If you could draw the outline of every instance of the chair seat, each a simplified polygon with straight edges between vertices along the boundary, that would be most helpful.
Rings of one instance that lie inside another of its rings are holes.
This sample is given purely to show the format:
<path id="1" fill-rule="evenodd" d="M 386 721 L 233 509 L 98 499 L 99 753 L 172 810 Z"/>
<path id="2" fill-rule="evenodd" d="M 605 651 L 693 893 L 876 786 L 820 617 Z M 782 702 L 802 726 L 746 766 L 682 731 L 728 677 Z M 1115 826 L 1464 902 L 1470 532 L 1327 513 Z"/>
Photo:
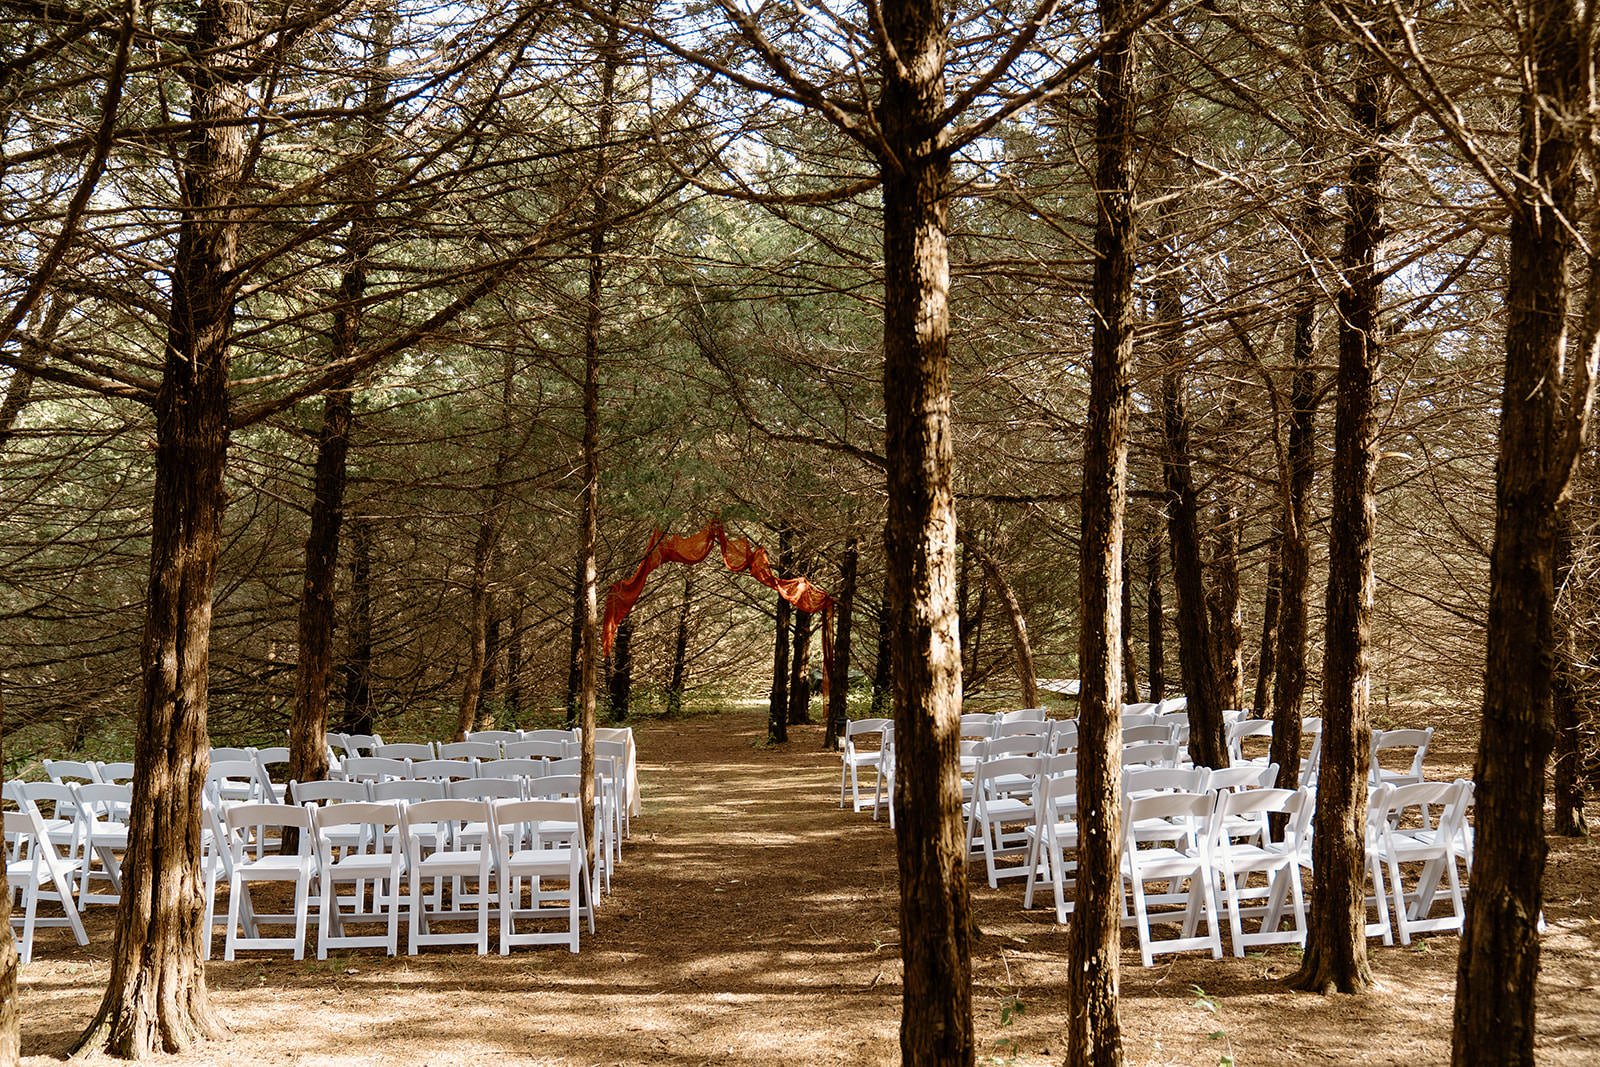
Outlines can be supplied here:
<path id="1" fill-rule="evenodd" d="M 310 856 L 288 856 L 268 854 L 239 864 L 236 868 L 236 875 L 243 880 L 261 881 L 266 880 L 294 880 L 304 875 L 309 875 L 314 866 L 314 858 Z"/>
<path id="2" fill-rule="evenodd" d="M 505 860 L 502 873 L 512 876 L 546 875 L 563 876 L 569 873 L 573 866 L 573 851 L 568 848 L 549 849 L 519 849 Z"/>
<path id="3" fill-rule="evenodd" d="M 358 853 L 336 860 L 323 869 L 325 875 L 335 877 L 367 878 L 388 873 L 399 868 L 393 855 Z"/>
<path id="4" fill-rule="evenodd" d="M 424 876 L 468 875 L 478 874 L 484 866 L 484 854 L 476 850 L 442 850 L 421 858 L 415 869 Z"/>

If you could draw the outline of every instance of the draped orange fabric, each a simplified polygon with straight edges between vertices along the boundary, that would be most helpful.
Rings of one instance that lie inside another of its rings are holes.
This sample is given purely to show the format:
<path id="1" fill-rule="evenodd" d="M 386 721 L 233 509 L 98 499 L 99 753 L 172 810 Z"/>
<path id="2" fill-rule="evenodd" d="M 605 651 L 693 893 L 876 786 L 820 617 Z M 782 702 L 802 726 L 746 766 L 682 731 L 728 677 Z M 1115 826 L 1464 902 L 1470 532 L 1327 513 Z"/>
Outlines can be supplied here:
<path id="1" fill-rule="evenodd" d="M 720 547 L 724 563 L 730 571 L 749 575 L 800 610 L 823 615 L 822 635 L 824 659 L 821 689 L 825 698 L 829 694 L 833 654 L 833 601 L 830 595 L 805 577 L 779 578 L 772 571 L 766 550 L 742 538 L 730 538 L 719 520 L 713 519 L 700 531 L 692 535 L 674 536 L 659 530 L 653 531 L 647 552 L 630 578 L 613 584 L 608 591 L 602 631 L 603 654 L 610 654 L 617 629 L 640 597 L 650 574 L 664 562 L 695 564 L 705 560 L 714 544 Z"/>

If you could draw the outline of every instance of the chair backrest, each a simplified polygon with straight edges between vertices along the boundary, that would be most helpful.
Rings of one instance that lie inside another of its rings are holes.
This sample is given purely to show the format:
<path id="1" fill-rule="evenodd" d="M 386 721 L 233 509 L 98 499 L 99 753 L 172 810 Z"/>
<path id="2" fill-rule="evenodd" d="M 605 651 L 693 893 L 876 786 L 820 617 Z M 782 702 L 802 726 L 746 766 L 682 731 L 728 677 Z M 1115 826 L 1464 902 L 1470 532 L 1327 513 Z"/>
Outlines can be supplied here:
<path id="1" fill-rule="evenodd" d="M 1049 739 L 1046 735 L 1028 734 L 989 740 L 980 752 L 985 761 L 1012 756 L 1036 756 L 1046 751 L 1049 746 Z"/>
<path id="2" fill-rule="evenodd" d="M 1041 719 L 1019 719 L 1006 722 L 1001 722 L 996 725 L 994 735 L 996 739 L 1021 736 L 1036 736 L 1048 739 L 1052 731 L 1052 723 Z"/>
<path id="3" fill-rule="evenodd" d="M 1179 744 L 1170 742 L 1147 742 L 1124 746 L 1122 760 L 1125 767 L 1143 764 L 1154 766 L 1172 767 L 1176 765 L 1179 751 Z"/>
<path id="4" fill-rule="evenodd" d="M 88 761 L 44 759 L 43 769 L 52 782 L 57 784 L 80 783 L 97 783 L 101 781 L 96 766 Z"/>
<path id="5" fill-rule="evenodd" d="M 504 779 L 527 779 L 543 777 L 547 766 L 546 761 L 523 758 L 507 758 L 481 762 L 477 764 L 478 776 L 487 779 L 499 778 Z"/>
<path id="6" fill-rule="evenodd" d="M 265 799 L 254 758 L 235 760 L 213 760 L 207 772 L 206 781 L 207 786 L 216 786 L 225 799 Z"/>
<path id="7" fill-rule="evenodd" d="M 1064 752 L 1076 750 L 1078 746 L 1079 727 L 1076 720 L 1052 720 L 1052 747 L 1055 751 Z"/>
<path id="8" fill-rule="evenodd" d="M 1151 742 L 1167 742 L 1173 740 L 1171 729 L 1167 724 L 1152 723 L 1132 726 L 1124 724 L 1122 731 L 1122 740 L 1124 745 L 1137 744 Z"/>
<path id="9" fill-rule="evenodd" d="M 1430 744 L 1434 729 L 1430 727 L 1425 729 L 1374 730 L 1372 734 L 1371 757 L 1371 781 L 1375 786 L 1381 782 L 1381 754 L 1388 751 L 1414 749 L 1412 761 L 1404 774 L 1420 782 L 1423 776 L 1422 766 Z"/>
<path id="10" fill-rule="evenodd" d="M 1266 764 L 1245 763 L 1225 768 L 1212 769 L 1208 773 L 1203 787 L 1213 791 L 1226 790 L 1248 790 L 1253 791 L 1274 787 L 1279 769 L 1276 763 Z"/>
<path id="11" fill-rule="evenodd" d="M 75 787 L 77 804 L 80 812 L 85 818 L 119 820 L 126 817 L 132 803 L 132 785 L 125 783 L 91 783 Z"/>
<path id="12" fill-rule="evenodd" d="M 498 828 L 497 841 L 503 846 L 519 847 L 523 842 L 538 848 L 540 828 L 554 823 L 577 827 L 577 841 L 582 842 L 584 822 L 576 798 L 557 799 L 505 800 L 494 805 L 495 819 Z"/>
<path id="13" fill-rule="evenodd" d="M 522 731 L 522 741 L 547 741 L 566 742 L 579 740 L 579 732 L 575 730 L 546 728 L 526 731 Z"/>
<path id="14" fill-rule="evenodd" d="M 476 762 L 452 759 L 411 760 L 410 767 L 410 777 L 421 780 L 431 780 L 452 781 L 478 777 Z"/>
<path id="15" fill-rule="evenodd" d="M 446 786 L 442 780 L 390 780 L 371 784 L 372 800 L 381 802 L 396 801 L 408 803 L 422 801 L 447 799 Z"/>
<path id="16" fill-rule="evenodd" d="M 100 782 L 113 784 L 131 782 L 134 775 L 134 764 L 130 761 L 99 762 L 95 767 Z"/>
<path id="17" fill-rule="evenodd" d="M 1030 784 L 1038 772 L 1039 764 L 1038 758 L 1030 755 L 1010 755 L 981 761 L 974 770 L 974 796 L 992 796 L 999 792 L 1016 792 L 1015 783 L 1018 778 L 1027 779 Z"/>
<path id="18" fill-rule="evenodd" d="M 850 721 L 846 721 L 844 736 L 847 747 L 853 747 L 857 738 L 873 734 L 881 734 L 885 726 L 892 724 L 892 719 L 878 717 Z"/>
<path id="19" fill-rule="evenodd" d="M 376 757 L 402 760 L 424 760 L 436 758 L 435 748 L 432 743 L 388 743 L 375 745 L 373 753 Z"/>
<path id="20" fill-rule="evenodd" d="M 1198 793 L 1207 791 L 1207 770 L 1203 768 L 1135 767 L 1128 770 L 1123 777 L 1123 790 L 1126 795 L 1140 795 L 1167 792 Z"/>
<path id="21" fill-rule="evenodd" d="M 525 781 L 528 799 L 570 797 L 575 798 L 579 796 L 581 791 L 581 778 L 575 774 L 551 775 Z"/>
<path id="22" fill-rule="evenodd" d="M 509 742 L 504 745 L 504 758 L 560 759 L 566 756 L 567 741 L 546 739 L 525 739 L 520 741 Z"/>
<path id="23" fill-rule="evenodd" d="M 524 794 L 522 780 L 497 778 L 479 778 L 446 782 L 446 796 L 452 799 L 486 800 L 491 799 L 521 799 Z"/>
<path id="24" fill-rule="evenodd" d="M 230 847 L 235 864 L 243 863 L 245 856 L 245 848 L 251 831 L 256 831 L 258 841 L 265 838 L 264 830 L 292 828 L 304 831 L 300 836 L 299 849 L 301 855 L 311 855 L 312 826 L 309 807 L 288 804 L 252 803 L 233 804 L 222 812 Z"/>
<path id="25" fill-rule="evenodd" d="M 497 759 L 502 757 L 501 743 L 478 740 L 468 740 L 459 742 L 441 743 L 438 747 L 438 758 L 448 760 Z"/>
<path id="26" fill-rule="evenodd" d="M 79 799 L 77 791 L 81 786 L 65 782 L 48 782 L 13 780 L 6 782 L 8 795 L 14 795 L 27 803 L 18 806 L 31 806 L 40 810 L 42 816 L 66 819 L 77 817 Z M 86 782 L 81 785 L 98 785 L 98 782 Z M 47 813 L 44 806 L 49 805 Z"/>
<path id="27" fill-rule="evenodd" d="M 428 831 L 436 828 L 451 827 L 453 831 L 472 825 L 488 827 L 493 825 L 493 808 L 488 800 L 450 798 L 412 803 L 407 807 L 405 824 L 409 846 L 414 855 L 419 850 Z M 476 851 L 488 849 L 488 835 L 451 832 L 451 848 L 456 851 Z M 430 837 L 427 842 L 431 847 L 438 839 Z"/>
<path id="28" fill-rule="evenodd" d="M 1158 715 L 1152 712 L 1146 713 L 1133 713 L 1123 712 L 1120 717 L 1120 724 L 1123 730 L 1157 725 Z"/>
<path id="29" fill-rule="evenodd" d="M 347 779 L 359 781 L 383 781 L 410 777 L 410 768 L 408 760 L 371 756 L 353 756 L 347 758 L 342 766 L 341 771 Z"/>
<path id="30" fill-rule="evenodd" d="M 381 736 L 374 734 L 340 734 L 340 743 L 348 756 L 355 757 L 366 757 L 374 755 L 374 749 L 383 743 Z"/>
<path id="31" fill-rule="evenodd" d="M 990 713 L 969 713 L 961 715 L 960 726 L 960 737 L 967 738 L 988 739 L 994 737 L 995 717 Z"/>
<path id="32" fill-rule="evenodd" d="M 467 742 L 486 742 L 498 744 L 517 741 L 522 739 L 522 731 L 514 730 L 489 729 L 491 730 L 469 731 L 465 734 Z"/>
<path id="33" fill-rule="evenodd" d="M 340 803 L 356 803 L 368 801 L 370 794 L 369 783 L 361 781 L 335 780 L 290 782 L 288 792 L 291 799 L 296 805 Z"/>
<path id="34" fill-rule="evenodd" d="M 331 862 L 336 845 L 330 838 L 328 831 L 344 827 L 357 826 L 371 827 L 378 832 L 362 835 L 356 842 L 340 841 L 344 848 L 377 854 L 387 853 L 387 842 L 396 839 L 389 834 L 390 830 L 399 830 L 403 823 L 402 805 L 394 802 L 349 802 L 312 809 L 312 822 L 318 845 L 317 852 L 325 864 Z"/>
<path id="35" fill-rule="evenodd" d="M 210 752 L 210 760 L 213 764 L 221 762 L 253 762 L 255 752 L 253 748 L 243 747 L 211 747 Z"/>
<path id="36" fill-rule="evenodd" d="M 1058 777 L 1064 775 L 1075 775 L 1077 768 L 1077 752 L 1069 751 L 1039 756 L 1039 774 L 1044 777 Z"/>
<path id="37" fill-rule="evenodd" d="M 1159 702 L 1156 709 L 1157 714 L 1168 714 L 1187 710 L 1187 696 L 1178 696 L 1171 698 L 1166 698 Z"/>
<path id="38" fill-rule="evenodd" d="M 999 713 L 996 720 L 1002 725 L 1022 721 L 1043 722 L 1047 720 L 1047 708 L 1040 706 Z"/>
<path id="39" fill-rule="evenodd" d="M 1302 814 L 1308 819 L 1312 809 L 1309 791 L 1302 789 L 1261 788 L 1242 791 L 1225 791 L 1217 794 L 1216 818 L 1211 829 L 1211 843 L 1214 850 L 1220 850 L 1228 845 L 1230 837 L 1238 832 L 1239 820 L 1243 820 L 1261 834 L 1265 842 L 1298 841 L 1305 829 Z M 1269 815 L 1280 814 L 1288 816 L 1284 834 L 1271 835 Z"/>
<path id="40" fill-rule="evenodd" d="M 258 762 L 269 765 L 289 762 L 291 755 L 289 747 L 285 746 L 272 746 L 255 749 L 254 755 Z"/>
<path id="41" fill-rule="evenodd" d="M 1136 829 L 1139 840 L 1145 842 L 1177 841 L 1188 837 L 1195 831 L 1208 836 L 1216 802 L 1215 793 L 1191 791 L 1146 794 L 1141 796 L 1124 795 L 1124 850 L 1130 853 L 1136 851 L 1135 834 Z M 1163 825 L 1171 826 L 1169 831 L 1163 832 Z"/>
<path id="42" fill-rule="evenodd" d="M 557 775 L 581 775 L 581 757 L 575 756 L 570 756 L 563 758 L 546 762 L 545 772 L 546 776 Z"/>
<path id="43" fill-rule="evenodd" d="M 1225 724 L 1225 735 L 1227 750 L 1232 761 L 1237 762 L 1244 758 L 1243 753 L 1244 741 L 1248 738 L 1266 738 L 1270 744 L 1273 732 L 1273 722 L 1268 719 L 1244 719 Z"/>

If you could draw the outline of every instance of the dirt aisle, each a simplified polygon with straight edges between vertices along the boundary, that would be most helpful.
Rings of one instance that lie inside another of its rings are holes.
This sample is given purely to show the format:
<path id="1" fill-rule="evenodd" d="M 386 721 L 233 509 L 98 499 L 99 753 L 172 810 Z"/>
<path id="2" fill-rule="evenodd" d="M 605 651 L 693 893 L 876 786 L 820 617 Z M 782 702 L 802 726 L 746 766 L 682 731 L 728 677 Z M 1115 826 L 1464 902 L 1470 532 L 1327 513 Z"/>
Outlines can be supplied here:
<path id="1" fill-rule="evenodd" d="M 296 964 L 277 952 L 209 966 L 210 989 L 233 1034 L 173 1064 L 877 1064 L 898 1060 L 899 961 L 893 840 L 885 823 L 837 809 L 838 758 L 820 750 L 820 728 L 798 728 L 786 749 L 765 748 L 763 715 L 741 712 L 638 727 L 646 810 L 581 955 L 550 947 L 485 957 L 439 949 L 393 960 L 367 951 Z M 1166 956 L 1153 969 L 1140 969 L 1130 934 L 1124 949 L 1123 1014 L 1130 1064 L 1217 1064 L 1230 1052 L 1238 1064 L 1447 1062 L 1456 938 L 1432 937 L 1409 949 L 1374 947 L 1374 966 L 1385 987 L 1375 996 L 1323 998 L 1289 994 L 1275 981 L 1298 963 L 1292 948 L 1240 960 Z M 1019 881 L 992 891 L 975 880 L 974 1005 L 981 1063 L 1059 1063 L 1066 938 L 1048 911 L 1023 912 Z M 1600 1060 L 1600 917 L 1595 906 L 1599 844 L 1554 845 L 1541 1022 L 1541 1062 L 1579 1064 Z M 43 1063 L 59 1055 L 95 1009 L 106 973 L 111 914 L 95 910 L 90 950 L 76 950 L 60 930 L 46 933 L 23 981 L 24 1049 Z"/>

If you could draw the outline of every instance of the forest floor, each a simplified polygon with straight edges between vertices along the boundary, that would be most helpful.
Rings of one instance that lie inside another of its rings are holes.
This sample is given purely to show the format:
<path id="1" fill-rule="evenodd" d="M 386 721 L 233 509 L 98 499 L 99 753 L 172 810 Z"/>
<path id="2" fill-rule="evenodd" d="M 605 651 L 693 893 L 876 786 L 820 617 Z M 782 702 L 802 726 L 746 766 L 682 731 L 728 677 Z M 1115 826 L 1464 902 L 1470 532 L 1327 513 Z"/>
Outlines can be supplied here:
<path id="1" fill-rule="evenodd" d="M 821 751 L 819 727 L 795 727 L 787 747 L 766 747 L 762 714 L 738 712 L 672 722 L 642 722 L 637 729 L 645 806 L 592 936 L 575 957 L 562 948 L 519 949 L 507 959 L 439 948 L 392 960 L 374 952 L 339 953 L 324 963 L 262 952 L 207 966 L 209 991 L 230 1035 L 164 1064 L 864 1064 L 896 1061 L 900 988 L 895 847 L 886 822 L 837 808 L 838 757 Z M 1457 937 L 1426 936 L 1408 948 L 1372 946 L 1379 989 L 1367 995 L 1325 997 L 1288 993 L 1278 980 L 1296 967 L 1298 954 L 1287 947 L 1218 962 L 1195 954 L 1162 957 L 1146 970 L 1128 931 L 1123 951 L 1122 1014 L 1128 1062 L 1136 1064 L 1376 1064 L 1448 1062 Z M 1066 988 L 1067 935 L 1048 909 L 1024 911 L 1017 879 L 993 892 L 975 877 L 972 898 L 982 934 L 973 950 L 973 995 L 980 1063 L 1059 1063 Z M 1553 840 L 1547 882 L 1547 919 L 1539 1009 L 1539 1060 L 1550 1065 L 1600 1063 L 1600 842 Z M 25 1061 L 52 1062 L 63 1053 L 96 1008 L 108 971 L 112 911 L 92 911 L 90 947 L 78 950 L 63 930 L 42 931 L 21 987 Z M 1468 772 L 1472 740 L 1466 722 L 1441 728 L 1429 777 L 1447 778 Z"/>

